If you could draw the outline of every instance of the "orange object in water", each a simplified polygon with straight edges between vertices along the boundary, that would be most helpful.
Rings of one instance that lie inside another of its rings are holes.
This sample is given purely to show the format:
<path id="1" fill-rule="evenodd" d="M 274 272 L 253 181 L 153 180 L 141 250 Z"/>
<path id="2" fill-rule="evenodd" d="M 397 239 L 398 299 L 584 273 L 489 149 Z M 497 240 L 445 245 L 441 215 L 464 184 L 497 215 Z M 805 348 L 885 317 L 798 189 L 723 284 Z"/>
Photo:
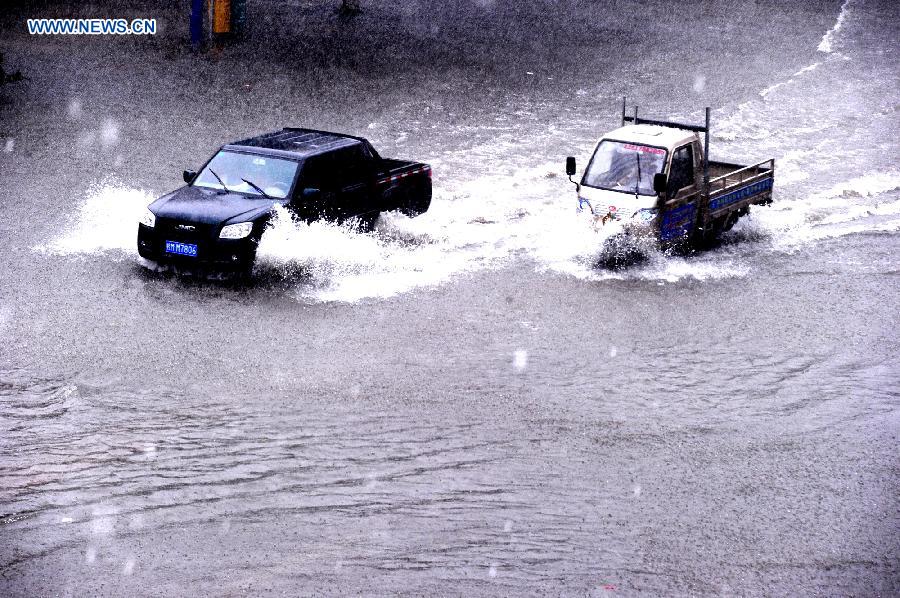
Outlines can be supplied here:
<path id="1" fill-rule="evenodd" d="M 229 33 L 231 29 L 231 4 L 230 0 L 210 0 L 213 4 L 213 33 L 218 34 Z"/>

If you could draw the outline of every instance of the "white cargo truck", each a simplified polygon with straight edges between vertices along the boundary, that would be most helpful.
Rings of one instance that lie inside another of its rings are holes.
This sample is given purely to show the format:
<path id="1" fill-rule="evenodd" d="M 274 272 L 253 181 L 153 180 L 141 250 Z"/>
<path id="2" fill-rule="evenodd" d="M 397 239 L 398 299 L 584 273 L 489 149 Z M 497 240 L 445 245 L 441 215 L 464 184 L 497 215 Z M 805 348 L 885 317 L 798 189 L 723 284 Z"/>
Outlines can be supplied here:
<path id="1" fill-rule="evenodd" d="M 571 179 L 577 171 L 575 157 L 567 157 L 566 172 L 578 190 L 578 209 L 591 211 L 595 229 L 613 228 L 608 232 L 639 236 L 665 246 L 679 244 L 708 242 L 722 232 L 729 230 L 740 217 L 748 213 L 751 205 L 771 204 L 774 178 L 774 158 L 748 165 L 709 161 L 710 110 L 706 107 L 706 124 L 702 126 L 638 118 L 636 106 L 633 115 L 627 115 L 623 100 L 622 126 L 606 134 L 599 140 L 579 182 Z"/>

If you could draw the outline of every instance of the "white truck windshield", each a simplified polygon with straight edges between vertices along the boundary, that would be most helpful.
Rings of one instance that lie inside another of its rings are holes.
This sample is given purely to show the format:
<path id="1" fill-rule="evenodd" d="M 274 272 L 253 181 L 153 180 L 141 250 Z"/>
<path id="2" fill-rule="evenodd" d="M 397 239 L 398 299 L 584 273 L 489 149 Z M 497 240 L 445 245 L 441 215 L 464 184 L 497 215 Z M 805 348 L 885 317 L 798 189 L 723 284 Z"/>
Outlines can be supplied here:
<path id="1" fill-rule="evenodd" d="M 655 195 L 653 188 L 653 179 L 655 174 L 663 170 L 667 152 L 660 148 L 609 140 L 603 140 L 599 145 L 589 165 L 582 182 L 586 186 L 609 190 L 620 191 L 645 195 Z"/>
<path id="2" fill-rule="evenodd" d="M 265 156 L 225 151 L 220 151 L 207 165 L 194 181 L 192 185 L 220 189 L 224 186 L 226 190 L 281 199 L 286 197 L 290 190 L 299 162 Z"/>

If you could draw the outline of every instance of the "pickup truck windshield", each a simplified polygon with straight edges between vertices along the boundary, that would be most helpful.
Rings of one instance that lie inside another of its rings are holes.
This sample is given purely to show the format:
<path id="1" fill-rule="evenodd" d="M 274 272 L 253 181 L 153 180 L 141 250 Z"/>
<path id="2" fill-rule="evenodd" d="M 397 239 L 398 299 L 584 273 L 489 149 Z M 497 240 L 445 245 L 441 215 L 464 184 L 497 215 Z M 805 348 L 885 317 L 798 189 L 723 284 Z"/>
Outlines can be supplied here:
<path id="1" fill-rule="evenodd" d="M 653 188 L 653 179 L 655 174 L 661 172 L 665 164 L 666 150 L 658 148 L 616 141 L 604 140 L 599 145 L 584 176 L 583 184 L 595 188 L 633 193 L 637 192 L 643 195 L 655 195 Z M 638 175 L 640 170 L 640 182 Z"/>
<path id="2" fill-rule="evenodd" d="M 192 185 L 223 190 L 223 183 L 227 190 L 259 196 L 265 195 L 278 199 L 285 198 L 289 192 L 299 164 L 295 161 L 235 152 L 220 151 L 207 165 L 194 181 Z"/>

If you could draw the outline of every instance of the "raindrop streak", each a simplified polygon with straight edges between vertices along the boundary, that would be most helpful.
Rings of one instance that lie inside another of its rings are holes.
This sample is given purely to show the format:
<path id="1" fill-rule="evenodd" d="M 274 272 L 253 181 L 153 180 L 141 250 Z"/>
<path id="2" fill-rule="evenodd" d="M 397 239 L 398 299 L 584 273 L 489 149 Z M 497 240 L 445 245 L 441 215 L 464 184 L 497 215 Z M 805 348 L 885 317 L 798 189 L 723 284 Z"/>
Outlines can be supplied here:
<path id="1" fill-rule="evenodd" d="M 514 352 L 513 363 L 514 368 L 518 371 L 523 371 L 527 367 L 528 359 L 528 355 L 527 351 L 523 350 L 518 350 Z"/>
<path id="2" fill-rule="evenodd" d="M 123 566 L 122 572 L 123 576 L 129 576 L 133 573 L 135 566 L 135 557 L 129 557 L 126 561 Z"/>

